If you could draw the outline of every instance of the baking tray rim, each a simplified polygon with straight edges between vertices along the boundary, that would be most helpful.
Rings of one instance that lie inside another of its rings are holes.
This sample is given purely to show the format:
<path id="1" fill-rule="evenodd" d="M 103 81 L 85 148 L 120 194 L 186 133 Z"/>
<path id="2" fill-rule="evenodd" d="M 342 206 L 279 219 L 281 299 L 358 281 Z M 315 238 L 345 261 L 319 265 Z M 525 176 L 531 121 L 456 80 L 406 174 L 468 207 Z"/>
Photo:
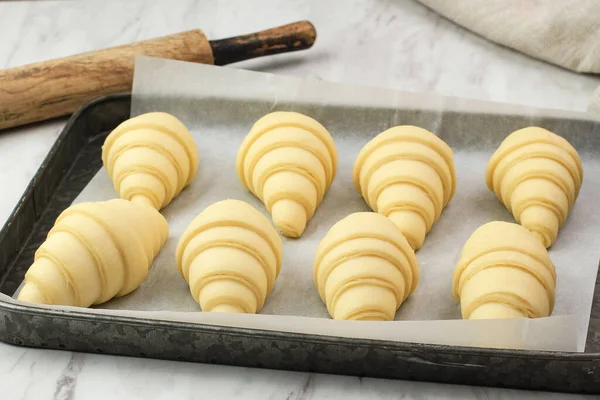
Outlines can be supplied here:
<path id="1" fill-rule="evenodd" d="M 267 330 L 254 328 L 247 328 L 178 321 L 111 314 L 94 314 L 83 311 L 66 310 L 45 308 L 22 304 L 13 303 L 0 299 L 0 309 L 31 315 L 41 315 L 73 320 L 93 320 L 93 322 L 118 323 L 122 325 L 169 328 L 178 330 L 217 333 L 221 335 L 253 337 L 265 339 L 281 340 L 281 339 L 299 342 L 322 343 L 345 345 L 356 347 L 380 347 L 398 351 L 435 351 L 439 353 L 460 353 L 464 355 L 497 357 L 506 356 L 515 358 L 538 359 L 551 359 L 559 361 L 591 361 L 600 360 L 600 353 L 571 352 L 538 350 L 527 350 L 447 345 L 424 343 L 358 338 Z M 4 338 L 0 337 L 0 341 L 4 341 Z"/>

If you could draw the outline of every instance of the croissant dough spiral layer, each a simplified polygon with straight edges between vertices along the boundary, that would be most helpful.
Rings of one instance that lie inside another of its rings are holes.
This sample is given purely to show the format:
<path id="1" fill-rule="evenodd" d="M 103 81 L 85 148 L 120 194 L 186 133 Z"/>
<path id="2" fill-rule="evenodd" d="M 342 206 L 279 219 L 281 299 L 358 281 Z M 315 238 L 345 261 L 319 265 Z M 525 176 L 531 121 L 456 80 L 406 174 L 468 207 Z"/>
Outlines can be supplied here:
<path id="1" fill-rule="evenodd" d="M 281 269 L 282 255 L 282 243 L 281 239 L 266 217 L 250 205 L 239 200 L 225 200 L 213 204 L 200 213 L 189 225 L 178 243 L 176 261 L 179 272 L 189 284 L 192 295 L 203 311 L 255 313 L 261 309 Z"/>
<path id="2" fill-rule="evenodd" d="M 328 131 L 314 119 L 296 112 L 273 112 L 263 117 L 256 122 L 244 140 L 239 150 L 236 165 L 238 176 L 242 184 L 263 202 L 271 214 L 275 225 L 285 236 L 297 238 L 301 236 L 305 229 L 307 222 L 313 215 L 335 177 L 337 166 L 337 152 L 332 138 Z"/>
<path id="3" fill-rule="evenodd" d="M 559 229 L 564 224 L 581 188 L 583 173 L 581 161 L 575 148 L 563 138 L 540 127 L 528 127 L 514 132 L 504 140 L 489 161 L 486 170 L 487 187 L 496 194 L 498 198 L 513 215 L 516 221 L 532 232 L 546 247 L 550 247 L 556 240 Z"/>
<path id="4" fill-rule="evenodd" d="M 441 139 L 427 130 L 414 126 L 395 126 L 379 134 L 362 148 L 355 162 L 353 171 L 354 185 L 372 210 L 380 213 L 391 219 L 402 232 L 414 250 L 421 248 L 427 234 L 453 196 L 456 188 L 456 176 L 452 149 Z"/>
<path id="5" fill-rule="evenodd" d="M 399 229 L 387 218 L 379 214 L 368 212 L 353 213 L 334 225 L 319 244 L 315 258 L 313 269 L 314 282 L 332 318 L 343 320 L 393 320 L 397 310 L 403 302 L 416 288 L 419 278 L 419 267 L 413 250 Z"/>
<path id="6" fill-rule="evenodd" d="M 36 251 L 34 261 L 25 275 L 25 283 L 17 299 L 35 303 L 87 307 L 105 302 L 116 296 L 123 296 L 134 290 L 143 282 L 154 259 L 164 244 L 168 235 L 168 225 L 163 216 L 152 208 L 137 205 L 123 199 L 116 199 L 103 202 L 81 203 L 70 207 L 60 214 L 46 240 Z"/>
<path id="7" fill-rule="evenodd" d="M 198 149 L 187 128 L 174 116 L 161 112 L 152 112 L 132 118 L 122 123 L 108 135 L 102 148 L 102 161 L 121 198 L 148 205 L 158 210 L 169 204 L 194 177 L 198 168 Z"/>
<path id="8" fill-rule="evenodd" d="M 466 319 L 529 318 L 548 317 L 553 310 L 555 299 L 556 275 L 554 266 L 545 247 L 526 229 L 518 224 L 495 221 L 479 227 L 471 236 L 462 249 L 459 261 L 455 268 L 453 278 L 453 296 L 461 302 L 462 317 Z"/>

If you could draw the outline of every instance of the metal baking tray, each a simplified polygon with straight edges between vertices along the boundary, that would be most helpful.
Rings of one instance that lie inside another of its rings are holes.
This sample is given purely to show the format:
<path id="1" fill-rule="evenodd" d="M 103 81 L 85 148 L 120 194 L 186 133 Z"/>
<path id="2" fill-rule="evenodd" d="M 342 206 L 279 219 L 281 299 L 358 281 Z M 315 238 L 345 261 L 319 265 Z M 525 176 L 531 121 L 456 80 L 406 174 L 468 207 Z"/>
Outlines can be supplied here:
<path id="1" fill-rule="evenodd" d="M 345 338 L 154 320 L 142 318 L 92 314 L 81 311 L 65 311 L 11 303 L 0 300 L 0 340 L 15 345 L 162 359 L 350 375 L 476 385 L 600 394 L 600 279 L 597 279 L 585 353 L 490 349 Z M 107 133 L 129 117 L 131 102 L 129 93 L 99 98 L 86 105 L 72 116 L 29 185 L 0 234 L 0 292 L 11 296 L 17 290 L 38 246 L 42 243 L 59 213 L 69 206 L 101 167 L 101 146 Z M 515 115 L 449 113 L 444 118 L 450 123 L 454 117 L 482 127 L 491 123 L 501 123 L 510 128 L 521 126 L 523 117 Z M 545 127 L 562 126 L 567 123 L 594 134 L 600 134 L 600 122 L 548 118 L 543 121 Z M 428 118 L 425 112 L 419 118 Z"/>

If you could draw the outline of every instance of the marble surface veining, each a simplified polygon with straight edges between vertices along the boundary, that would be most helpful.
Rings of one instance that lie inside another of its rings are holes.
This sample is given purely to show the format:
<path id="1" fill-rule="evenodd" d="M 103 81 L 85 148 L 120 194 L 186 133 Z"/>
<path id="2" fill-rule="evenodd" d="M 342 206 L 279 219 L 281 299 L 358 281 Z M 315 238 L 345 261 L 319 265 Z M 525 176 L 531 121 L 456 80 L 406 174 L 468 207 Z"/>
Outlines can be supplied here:
<path id="1" fill-rule="evenodd" d="M 575 74 L 490 43 L 455 25 L 410 0 L 264 1 L 135 1 L 89 1 L 0 2 L 0 69 L 201 27 L 209 38 L 221 38 L 254 31 L 306 18 L 315 24 L 319 35 L 316 44 L 310 51 L 242 62 L 232 67 L 342 82 L 514 103 L 526 105 L 584 111 L 592 92 L 600 83 L 600 77 Z M 0 343 L 0 390 L 4 399 L 208 398 L 281 399 L 449 398 L 508 399 L 516 398 L 565 399 L 567 395 L 428 383 L 384 380 L 129 358 L 21 348 Z M 65 118 L 0 133 L 0 222 L 5 221 L 63 126 Z"/>

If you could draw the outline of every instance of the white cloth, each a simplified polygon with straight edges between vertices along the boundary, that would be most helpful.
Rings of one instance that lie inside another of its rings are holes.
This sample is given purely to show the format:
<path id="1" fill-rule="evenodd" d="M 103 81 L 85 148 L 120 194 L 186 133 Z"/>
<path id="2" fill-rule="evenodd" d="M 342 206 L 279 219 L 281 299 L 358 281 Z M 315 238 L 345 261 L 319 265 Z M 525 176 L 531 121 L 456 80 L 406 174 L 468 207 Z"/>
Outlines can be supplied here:
<path id="1" fill-rule="evenodd" d="M 416 0 L 456 23 L 490 40 L 546 61 L 577 72 L 588 73 L 600 73 L 600 0 Z M 589 109 L 600 113 L 600 87 L 593 96 Z"/>

